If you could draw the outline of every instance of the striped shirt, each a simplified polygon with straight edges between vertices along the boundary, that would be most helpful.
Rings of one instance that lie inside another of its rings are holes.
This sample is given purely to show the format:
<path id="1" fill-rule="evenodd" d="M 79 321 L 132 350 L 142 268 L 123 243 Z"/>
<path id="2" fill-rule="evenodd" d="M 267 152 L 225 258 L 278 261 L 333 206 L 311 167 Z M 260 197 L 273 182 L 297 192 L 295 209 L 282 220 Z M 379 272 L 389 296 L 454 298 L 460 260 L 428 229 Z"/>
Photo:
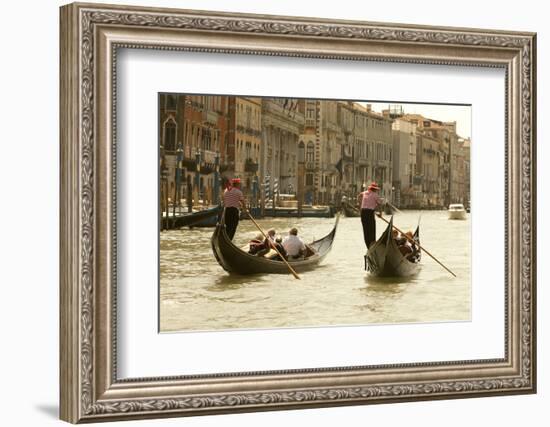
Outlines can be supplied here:
<path id="1" fill-rule="evenodd" d="M 233 187 L 224 191 L 223 198 L 223 203 L 226 208 L 232 207 L 239 208 L 240 206 L 240 202 L 245 200 L 242 191 L 237 188 Z"/>
<path id="2" fill-rule="evenodd" d="M 373 191 L 365 191 L 360 194 L 360 197 L 362 197 L 361 204 L 361 209 L 370 209 L 374 210 L 381 202 L 381 199 L 377 192 Z"/>

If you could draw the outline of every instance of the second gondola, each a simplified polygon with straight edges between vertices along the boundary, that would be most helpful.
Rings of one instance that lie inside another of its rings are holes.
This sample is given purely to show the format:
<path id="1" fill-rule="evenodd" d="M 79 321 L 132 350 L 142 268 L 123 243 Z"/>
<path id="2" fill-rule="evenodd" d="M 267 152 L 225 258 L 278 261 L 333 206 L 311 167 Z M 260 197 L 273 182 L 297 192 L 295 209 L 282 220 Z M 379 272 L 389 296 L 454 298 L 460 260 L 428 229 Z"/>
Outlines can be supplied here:
<path id="1" fill-rule="evenodd" d="M 393 222 L 393 216 L 392 216 L 386 229 L 379 239 L 369 248 L 365 257 L 365 268 L 372 275 L 384 277 L 405 277 L 415 275 L 420 271 L 421 249 L 420 250 L 419 225 L 413 236 L 414 243 L 413 253 L 404 255 L 400 249 L 398 243 L 392 236 Z"/>

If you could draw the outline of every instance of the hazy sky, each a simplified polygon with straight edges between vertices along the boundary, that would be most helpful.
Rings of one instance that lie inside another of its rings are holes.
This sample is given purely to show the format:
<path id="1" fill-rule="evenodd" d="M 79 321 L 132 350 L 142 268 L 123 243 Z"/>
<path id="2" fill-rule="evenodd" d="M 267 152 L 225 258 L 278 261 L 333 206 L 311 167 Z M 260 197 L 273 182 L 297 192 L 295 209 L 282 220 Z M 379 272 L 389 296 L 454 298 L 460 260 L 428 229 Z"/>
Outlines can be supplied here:
<path id="1" fill-rule="evenodd" d="M 440 121 L 457 121 L 457 132 L 459 136 L 466 138 L 471 138 L 471 106 L 442 105 L 422 104 L 413 103 L 409 104 L 407 103 L 403 104 L 391 102 L 391 105 L 401 105 L 405 113 L 414 114 L 420 114 L 425 117 Z M 383 109 L 388 109 L 389 103 L 371 102 L 361 103 L 364 104 L 371 104 L 374 111 L 381 113 Z"/>

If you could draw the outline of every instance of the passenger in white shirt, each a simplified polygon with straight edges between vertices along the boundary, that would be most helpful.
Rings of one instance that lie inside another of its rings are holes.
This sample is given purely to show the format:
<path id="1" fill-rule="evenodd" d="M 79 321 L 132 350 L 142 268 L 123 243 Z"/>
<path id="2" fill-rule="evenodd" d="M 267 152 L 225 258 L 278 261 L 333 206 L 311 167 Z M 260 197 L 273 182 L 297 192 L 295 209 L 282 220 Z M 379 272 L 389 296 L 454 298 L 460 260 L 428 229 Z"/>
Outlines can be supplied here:
<path id="1" fill-rule="evenodd" d="M 297 258 L 304 255 L 306 251 L 306 247 L 304 243 L 300 237 L 298 237 L 298 230 L 295 228 L 293 228 L 289 231 L 289 235 L 283 240 L 282 244 L 284 248 L 287 253 L 289 258 Z"/>

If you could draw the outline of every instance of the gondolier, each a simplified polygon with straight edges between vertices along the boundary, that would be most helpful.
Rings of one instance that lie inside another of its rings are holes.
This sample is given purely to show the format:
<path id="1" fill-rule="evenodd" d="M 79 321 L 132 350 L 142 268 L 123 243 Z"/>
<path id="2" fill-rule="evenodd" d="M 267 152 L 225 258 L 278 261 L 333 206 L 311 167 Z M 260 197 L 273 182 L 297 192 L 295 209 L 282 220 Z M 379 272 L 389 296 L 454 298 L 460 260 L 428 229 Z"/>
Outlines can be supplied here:
<path id="1" fill-rule="evenodd" d="M 378 193 L 380 189 L 374 181 L 366 190 L 358 194 L 358 202 L 361 207 L 361 220 L 363 229 L 364 241 L 368 249 L 376 239 L 376 226 L 374 214 L 376 209 L 380 207 L 382 200 Z"/>
<path id="2" fill-rule="evenodd" d="M 239 178 L 236 178 L 231 181 L 231 187 L 226 189 L 223 194 L 224 216 L 224 220 L 228 237 L 232 240 L 235 234 L 238 224 L 240 216 L 240 208 L 244 201 L 244 197 L 240 187 L 241 182 Z"/>

